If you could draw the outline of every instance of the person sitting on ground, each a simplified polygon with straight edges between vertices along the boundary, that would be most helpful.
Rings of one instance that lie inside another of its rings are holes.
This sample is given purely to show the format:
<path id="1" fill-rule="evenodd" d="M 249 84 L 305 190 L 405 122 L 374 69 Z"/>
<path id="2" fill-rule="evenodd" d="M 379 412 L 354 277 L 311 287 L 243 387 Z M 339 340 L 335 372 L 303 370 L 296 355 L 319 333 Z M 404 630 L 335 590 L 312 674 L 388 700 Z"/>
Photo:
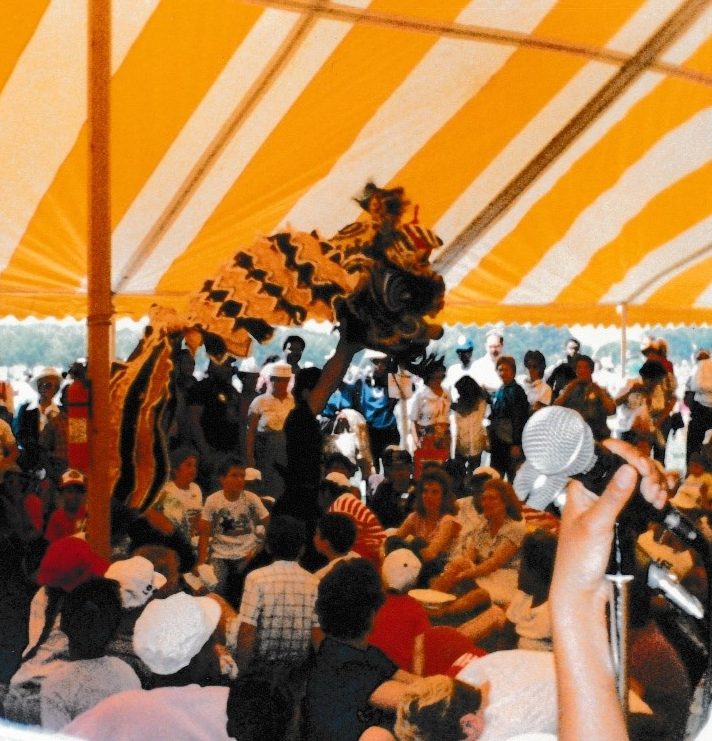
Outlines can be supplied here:
<path id="1" fill-rule="evenodd" d="M 491 601 L 504 607 L 509 605 L 517 589 L 521 545 L 524 538 L 525 532 L 520 503 L 511 484 L 500 479 L 491 479 L 485 486 L 480 499 L 484 526 L 472 532 L 468 539 L 466 554 L 452 559 L 442 574 L 431 582 L 431 587 L 448 593 L 454 592 L 459 596 L 455 601 L 431 611 L 431 619 L 445 620 L 459 625 L 474 616 L 473 611 L 478 612 Z"/>
<path id="2" fill-rule="evenodd" d="M 170 480 L 163 485 L 151 507 L 155 511 L 164 515 L 184 536 L 189 541 L 198 534 L 198 524 L 203 504 L 203 497 L 200 487 L 195 481 L 198 471 L 198 456 L 196 451 L 188 447 L 180 447 L 170 453 Z"/>
<path id="3" fill-rule="evenodd" d="M 436 466 L 427 467 L 416 486 L 416 494 L 413 511 L 398 529 L 393 537 L 404 543 L 409 543 L 424 564 L 420 579 L 424 586 L 428 586 L 428 580 L 441 573 L 446 564 L 461 527 L 455 516 L 457 512 L 457 505 L 449 477 Z"/>
<path id="4" fill-rule="evenodd" d="M 22 654 L 22 661 L 10 680 L 8 691 L 4 701 L 4 714 L 9 720 L 34 725 L 40 725 L 40 689 L 45 679 L 63 665 L 61 661 L 69 659 L 67 636 L 60 629 L 61 608 L 68 594 L 82 583 L 94 577 L 102 577 L 109 566 L 109 562 L 98 556 L 84 539 L 69 536 L 58 540 L 49 546 L 40 563 L 36 579 L 40 587 L 33 597 L 30 607 L 28 626 L 28 642 Z"/>
<path id="5" fill-rule="evenodd" d="M 412 501 L 414 497 L 414 490 L 412 484 L 413 461 L 410 453 L 395 446 L 388 446 L 383 453 L 384 477 L 375 490 L 367 499 L 369 507 L 378 518 L 384 528 L 399 527 L 412 508 Z"/>
<path id="6" fill-rule="evenodd" d="M 220 606 L 210 597 L 192 597 L 182 592 L 163 600 L 154 600 L 146 608 L 137 623 L 134 637 L 135 651 L 151 670 L 158 687 L 149 690 L 143 689 L 125 691 L 111 696 L 76 718 L 62 730 L 68 736 L 94 741 L 119 738 L 128 741 L 165 738 L 168 733 L 173 739 L 191 739 L 195 741 L 228 741 L 226 729 L 228 720 L 227 703 L 229 690 L 227 686 L 215 686 L 219 681 L 212 645 L 212 637 L 220 617 Z"/>
<path id="7" fill-rule="evenodd" d="M 317 551 L 328 559 L 328 563 L 313 574 L 319 581 L 340 561 L 361 557 L 352 548 L 355 542 L 357 533 L 355 525 L 351 519 L 345 515 L 337 513 L 326 513 L 319 519 L 314 537 L 314 545 Z"/>
<path id="8" fill-rule="evenodd" d="M 320 624 L 325 634 L 309 676 L 304 704 L 304 728 L 306 737 L 313 741 L 356 741 L 369 726 L 384 726 L 392 729 L 395 710 L 410 684 L 416 680 L 417 676 L 401 670 L 377 648 L 368 644 L 368 637 L 377 611 L 385 599 L 378 574 L 372 564 L 362 558 L 338 563 L 320 582 L 316 606 Z"/>
<path id="9" fill-rule="evenodd" d="M 46 587 L 38 592 L 32 604 L 28 631 L 29 641 L 21 664 L 11 679 L 4 706 L 5 715 L 9 719 L 34 725 L 40 723 L 40 692 L 46 679 L 60 669 L 69 658 L 68 640 L 60 625 L 61 611 L 68 594 L 90 578 L 101 576 L 119 581 L 122 600 L 122 622 L 126 621 L 130 636 L 137 611 L 129 609 L 142 606 L 165 581 L 162 576 L 155 574 L 149 562 L 139 558 L 109 563 L 95 554 L 83 539 L 69 535 L 50 544 L 38 570 L 38 582 Z M 120 635 L 121 624 L 104 651 L 106 655 L 118 657 L 131 665 L 143 682 L 149 673 L 130 648 L 126 649 Z"/>
<path id="10" fill-rule="evenodd" d="M 419 680 L 404 697 L 398 707 L 395 729 L 395 737 L 400 741 L 443 741 L 447 739 L 461 739 L 461 741 L 476 741 L 480 738 L 485 724 L 483 691 L 466 683 L 444 676 L 434 676 Z"/>
<path id="11" fill-rule="evenodd" d="M 245 477 L 245 467 L 241 460 L 235 457 L 226 457 L 219 465 L 218 472 L 222 489 L 210 495 L 204 505 L 199 526 L 198 565 L 208 562 L 208 551 L 210 545 L 210 563 L 214 568 L 218 583 L 215 591 L 236 606 L 241 596 L 245 570 L 261 549 L 259 527 L 265 527 L 269 520 L 269 513 L 258 496 L 244 489 Z"/>
<path id="12" fill-rule="evenodd" d="M 140 679 L 130 666 L 118 658 L 105 655 L 105 651 L 119 624 L 121 617 L 121 604 L 118 581 L 102 578 L 93 578 L 73 590 L 64 601 L 59 626 L 67 637 L 70 661 L 48 677 L 43 684 L 40 697 L 42 727 L 51 730 L 59 730 L 76 717 L 109 696 L 121 691 L 141 688 Z"/>
<path id="13" fill-rule="evenodd" d="M 422 565 L 417 556 L 409 549 L 400 548 L 389 553 L 384 560 L 381 571 L 381 577 L 385 593 L 385 602 L 377 611 L 369 641 L 370 645 L 376 646 L 402 669 L 419 675 L 423 674 L 424 642 L 424 633 L 430 626 L 430 621 L 424 607 L 406 592 L 416 585 Z"/>
<path id="14" fill-rule="evenodd" d="M 82 532 L 86 526 L 87 510 L 85 505 L 87 480 L 84 474 L 79 470 L 70 468 L 61 475 L 59 482 L 59 488 L 62 494 L 63 500 L 62 506 L 55 510 L 49 518 L 45 532 L 45 537 L 48 542 L 53 542 L 60 538 Z"/>
<path id="15" fill-rule="evenodd" d="M 557 542 L 557 537 L 542 529 L 526 535 L 522 543 L 518 588 L 506 611 L 495 605 L 461 626 L 458 629 L 478 645 L 487 640 L 487 646 L 494 646 L 498 650 L 517 648 L 528 650 L 552 650 L 551 625 L 548 596 L 553 571 Z"/>
<path id="16" fill-rule="evenodd" d="M 374 513 L 365 505 L 361 501 L 358 489 L 352 486 L 344 474 L 339 472 L 332 472 L 327 475 L 322 488 L 325 498 L 332 498 L 331 503 L 328 507 L 328 512 L 343 514 L 350 518 L 356 527 L 357 533 L 356 540 L 353 546 L 353 550 L 379 568 L 383 557 L 382 550 L 386 537 L 386 533 Z"/>
<path id="17" fill-rule="evenodd" d="M 284 515 L 273 518 L 267 529 L 266 547 L 275 559 L 272 564 L 255 570 L 247 575 L 239 610 L 240 624 L 237 639 L 237 659 L 240 672 L 252 665 L 270 665 L 279 664 L 297 667 L 308 658 L 310 647 L 317 648 L 323 636 L 314 610 L 319 582 L 317 578 L 301 567 L 297 562 L 304 550 L 306 535 L 305 524 L 292 517 Z"/>
<path id="18" fill-rule="evenodd" d="M 345 456 L 351 463 L 355 470 L 359 470 L 364 481 L 375 472 L 371 453 L 366 422 L 362 414 L 353 409 L 342 409 L 337 414 L 333 424 L 333 431 L 325 436 L 324 445 L 324 454 L 325 458 L 334 453 L 339 453 Z"/>

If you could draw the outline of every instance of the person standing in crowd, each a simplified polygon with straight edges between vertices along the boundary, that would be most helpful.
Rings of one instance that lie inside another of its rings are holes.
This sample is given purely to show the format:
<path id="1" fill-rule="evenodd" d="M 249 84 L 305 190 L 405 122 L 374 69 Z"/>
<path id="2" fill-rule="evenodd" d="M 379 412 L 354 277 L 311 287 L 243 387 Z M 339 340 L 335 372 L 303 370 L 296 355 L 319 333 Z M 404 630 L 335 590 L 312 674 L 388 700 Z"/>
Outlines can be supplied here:
<path id="1" fill-rule="evenodd" d="M 607 424 L 607 417 L 615 413 L 616 404 L 607 391 L 593 382 L 592 377 L 594 366 L 593 360 L 585 355 L 580 355 L 577 360 L 575 366 L 576 378 L 568 383 L 561 394 L 556 400 L 554 404 L 573 409 L 581 414 L 592 430 L 595 439 L 599 441 L 610 437 L 610 431 Z"/>
<path id="2" fill-rule="evenodd" d="M 564 361 L 553 369 L 546 380 L 552 389 L 552 402 L 555 401 L 569 383 L 575 379 L 576 375 L 576 364 L 581 355 L 580 350 L 581 344 L 575 337 L 569 337 L 567 341 L 565 350 L 566 356 Z"/>
<path id="3" fill-rule="evenodd" d="M 502 384 L 502 383 L 497 367 L 497 360 L 502 355 L 504 340 L 503 335 L 497 330 L 492 329 L 488 332 L 485 339 L 485 354 L 472 363 L 470 376 L 471 374 L 483 389 L 485 389 L 491 398 L 493 398 L 494 393 Z"/>
<path id="4" fill-rule="evenodd" d="M 454 459 L 462 465 L 465 475 L 469 476 L 480 465 L 482 452 L 488 447 L 488 438 L 486 429 L 483 425 L 487 409 L 488 396 L 471 376 L 464 375 L 456 382 L 455 389 L 459 399 L 451 405 L 455 424 Z"/>
<path id="5" fill-rule="evenodd" d="M 57 478 L 66 467 L 66 434 L 64 428 L 64 417 L 55 399 L 61 384 L 61 374 L 53 368 L 44 368 L 34 376 L 32 383 L 39 395 L 37 401 L 23 404 L 18 408 L 15 424 L 16 439 L 22 452 L 17 462 L 26 471 L 31 471 L 43 466 L 50 476 Z"/>
<path id="6" fill-rule="evenodd" d="M 654 447 L 654 458 L 664 464 L 667 439 L 671 430 L 671 421 L 670 416 L 677 402 L 676 392 L 677 386 L 677 380 L 674 373 L 672 363 L 667 359 L 668 346 L 666 341 L 660 337 L 653 340 L 641 350 L 647 360 L 660 363 L 666 371 L 666 375 L 658 384 L 657 397 L 661 396 L 664 403 L 656 415 L 656 426 L 660 431 L 662 438 L 662 445 Z"/>
<path id="7" fill-rule="evenodd" d="M 294 397 L 288 391 L 292 376 L 291 366 L 286 363 L 276 363 L 271 366 L 270 375 L 272 390 L 255 398 L 250 406 L 246 439 L 246 457 L 248 467 L 258 468 L 262 474 L 263 493 L 278 499 L 284 491 L 284 481 L 279 469 L 287 464 L 286 446 L 283 428 L 288 415 L 295 405 Z"/>
<path id="8" fill-rule="evenodd" d="M 515 474 L 517 465 L 522 459 L 522 432 L 529 415 L 529 404 L 525 391 L 515 382 L 516 362 L 511 356 L 499 356 L 496 365 L 502 384 L 495 392 L 490 414 L 490 424 L 488 430 L 490 438 L 491 466 L 503 476 L 507 475 L 511 481 Z"/>
<path id="9" fill-rule="evenodd" d="M 473 366 L 472 357 L 474 349 L 474 344 L 470 338 L 464 335 L 460 335 L 457 339 L 455 350 L 459 361 L 448 367 L 443 386 L 450 392 L 453 402 L 457 401 L 458 397 L 456 387 L 457 382 L 464 376 L 474 377 L 472 369 Z"/>
<path id="10" fill-rule="evenodd" d="M 276 355 L 267 359 L 260 372 L 256 387 L 257 393 L 262 393 L 271 389 L 271 378 L 272 368 L 275 363 L 286 363 L 291 369 L 292 374 L 288 390 L 291 392 L 294 379 L 298 370 L 302 367 L 300 362 L 306 346 L 303 338 L 297 335 L 289 335 L 284 340 L 282 346 L 282 353 L 281 357 Z"/>
<path id="11" fill-rule="evenodd" d="M 523 359 L 524 365 L 528 372 L 528 376 L 524 377 L 523 382 L 523 387 L 527 396 L 531 413 L 551 404 L 552 396 L 552 387 L 543 380 L 546 364 L 544 355 L 539 350 L 528 350 L 525 354 Z"/>
<path id="12" fill-rule="evenodd" d="M 269 513 L 257 495 L 244 489 L 245 479 L 245 466 L 238 458 L 226 458 L 219 466 L 221 490 L 213 493 L 205 501 L 199 525 L 198 564 L 208 563 L 208 554 L 218 580 L 217 592 L 237 604 L 241 594 L 245 571 L 261 548 L 261 537 L 258 528 L 266 526 L 269 520 Z"/>
<path id="13" fill-rule="evenodd" d="M 357 381 L 354 396 L 354 402 L 356 407 L 363 415 L 367 422 L 372 457 L 374 465 L 379 471 L 385 448 L 389 445 L 400 445 L 400 437 L 394 412 L 397 399 L 391 399 L 388 394 L 388 377 L 389 359 L 386 354 L 374 351 L 365 353 L 373 364 L 373 370 L 371 374 L 362 380 Z"/>
<path id="14" fill-rule="evenodd" d="M 661 430 L 661 416 L 666 406 L 662 385 L 667 375 L 663 366 L 656 361 L 646 360 L 639 370 L 639 377 L 628 381 L 614 401 L 618 407 L 619 422 L 618 428 L 621 432 L 621 439 L 635 444 L 640 435 L 648 440 L 657 460 L 661 460 L 661 451 L 664 459 L 665 442 Z"/>
<path id="15" fill-rule="evenodd" d="M 329 359 L 322 370 L 314 367 L 300 369 L 295 379 L 293 391 L 295 406 L 288 415 L 284 425 L 287 461 L 285 469 L 285 495 L 273 506 L 272 517 L 287 514 L 304 521 L 307 527 L 307 548 L 302 563 L 308 567 L 315 567 L 320 560 L 311 542 L 321 510 L 318 503 L 322 469 L 323 436 L 318 416 L 324 408 L 328 399 L 343 380 L 354 356 L 363 346 L 357 338 L 350 337 L 345 321 L 339 323 L 339 338 L 334 353 Z"/>
<path id="16" fill-rule="evenodd" d="M 415 449 L 424 447 L 430 438 L 432 446 L 443 448 L 448 451 L 450 446 L 449 423 L 449 416 L 451 404 L 450 394 L 443 386 L 443 381 L 446 373 L 443 358 L 432 358 L 423 369 L 423 376 L 424 384 L 415 394 L 411 411 L 412 419 L 412 432 Z"/>
<path id="17" fill-rule="evenodd" d="M 700 450 L 707 430 L 712 428 L 712 360 L 708 351 L 700 349 L 696 356 L 696 363 L 686 385 L 685 402 L 690 410 L 690 417 L 687 434 L 686 455 L 686 462 L 689 463 L 690 456 Z"/>

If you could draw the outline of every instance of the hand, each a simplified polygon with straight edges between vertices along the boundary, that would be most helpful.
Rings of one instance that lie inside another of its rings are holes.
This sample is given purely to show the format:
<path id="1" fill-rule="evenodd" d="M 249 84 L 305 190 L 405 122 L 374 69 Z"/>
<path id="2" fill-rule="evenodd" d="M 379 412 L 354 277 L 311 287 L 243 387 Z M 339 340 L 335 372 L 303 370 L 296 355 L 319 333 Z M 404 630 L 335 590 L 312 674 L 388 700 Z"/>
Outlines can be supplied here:
<path id="1" fill-rule="evenodd" d="M 607 440 L 603 444 L 629 462 L 618 470 L 600 498 L 588 492 L 580 482 L 572 480 L 567 488 L 567 499 L 563 514 L 551 591 L 553 614 L 565 620 L 567 612 L 577 611 L 584 613 L 602 606 L 608 594 L 608 585 L 604 577 L 610 554 L 613 536 L 613 528 L 619 514 L 634 492 L 639 474 L 641 478 L 641 493 L 655 508 L 662 509 L 667 499 L 664 479 L 651 459 L 642 458 L 636 449 L 620 440 Z"/>

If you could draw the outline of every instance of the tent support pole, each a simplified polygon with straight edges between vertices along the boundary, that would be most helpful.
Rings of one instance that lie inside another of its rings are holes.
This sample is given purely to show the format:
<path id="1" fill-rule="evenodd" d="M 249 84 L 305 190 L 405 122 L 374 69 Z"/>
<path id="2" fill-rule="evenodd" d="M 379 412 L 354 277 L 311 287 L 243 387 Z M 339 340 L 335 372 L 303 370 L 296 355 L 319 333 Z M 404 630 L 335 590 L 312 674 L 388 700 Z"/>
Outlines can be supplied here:
<path id="1" fill-rule="evenodd" d="M 113 310 L 111 292 L 111 236 L 109 143 L 110 133 L 111 23 L 111 0 L 88 0 L 89 21 L 88 34 L 88 124 L 89 140 L 87 273 L 88 277 L 88 373 L 91 384 L 91 408 L 89 424 L 88 520 L 87 537 L 95 551 L 106 558 L 110 553 L 110 495 L 112 484 L 106 464 L 110 443 L 115 443 L 110 414 L 109 385 Z"/>
<path id="2" fill-rule="evenodd" d="M 621 333 L 620 340 L 621 362 L 621 378 L 625 379 L 627 374 L 626 369 L 627 347 L 627 305 L 624 303 L 618 305 L 618 308 L 621 319 Z"/>

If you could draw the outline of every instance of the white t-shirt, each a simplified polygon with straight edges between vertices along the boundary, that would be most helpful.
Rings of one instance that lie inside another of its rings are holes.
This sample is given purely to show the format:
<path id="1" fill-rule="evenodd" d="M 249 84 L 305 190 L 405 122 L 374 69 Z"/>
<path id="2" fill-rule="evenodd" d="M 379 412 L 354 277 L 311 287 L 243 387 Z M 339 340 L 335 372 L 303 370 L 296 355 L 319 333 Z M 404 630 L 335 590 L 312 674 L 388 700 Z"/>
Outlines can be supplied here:
<path id="1" fill-rule="evenodd" d="M 286 418 L 295 405 L 294 399 L 290 393 L 282 400 L 274 397 L 271 393 L 267 393 L 257 397 L 251 402 L 248 414 L 251 415 L 255 414 L 258 415 L 257 432 L 275 431 L 282 431 Z"/>
<path id="2" fill-rule="evenodd" d="M 136 689 L 113 695 L 78 717 L 62 730 L 70 736 L 91 741 L 105 741 L 109 739 L 120 739 L 124 741 L 164 741 L 229 741 L 227 734 L 227 701 L 229 688 L 214 686 L 203 687 L 193 684 L 180 687 L 168 687 L 149 690 Z"/>
<path id="3" fill-rule="evenodd" d="M 261 500 L 256 494 L 244 490 L 234 502 L 226 498 L 223 491 L 219 490 L 208 497 L 203 508 L 202 520 L 209 522 L 212 528 L 211 554 L 213 558 L 232 560 L 243 558 L 257 546 L 258 540 L 255 528 L 268 516 L 268 512 Z"/>
<path id="4" fill-rule="evenodd" d="M 160 512 L 189 538 L 193 535 L 191 524 L 196 522 L 203 506 L 203 499 L 201 490 L 197 483 L 191 482 L 186 490 L 179 488 L 175 482 L 171 480 L 164 484 L 151 508 Z"/>
<path id="5" fill-rule="evenodd" d="M 135 671 L 126 663 L 117 657 L 105 656 L 94 659 L 71 661 L 48 677 L 42 684 L 40 699 L 42 727 L 49 730 L 59 730 L 72 720 L 111 695 L 128 690 L 141 688 L 141 683 Z"/>
<path id="6" fill-rule="evenodd" d="M 444 389 L 442 394 L 438 395 L 431 389 L 427 386 L 423 386 L 414 396 L 413 403 L 411 410 L 411 417 L 414 422 L 422 427 L 429 427 L 437 424 L 449 426 L 450 396 L 448 392 Z"/>

